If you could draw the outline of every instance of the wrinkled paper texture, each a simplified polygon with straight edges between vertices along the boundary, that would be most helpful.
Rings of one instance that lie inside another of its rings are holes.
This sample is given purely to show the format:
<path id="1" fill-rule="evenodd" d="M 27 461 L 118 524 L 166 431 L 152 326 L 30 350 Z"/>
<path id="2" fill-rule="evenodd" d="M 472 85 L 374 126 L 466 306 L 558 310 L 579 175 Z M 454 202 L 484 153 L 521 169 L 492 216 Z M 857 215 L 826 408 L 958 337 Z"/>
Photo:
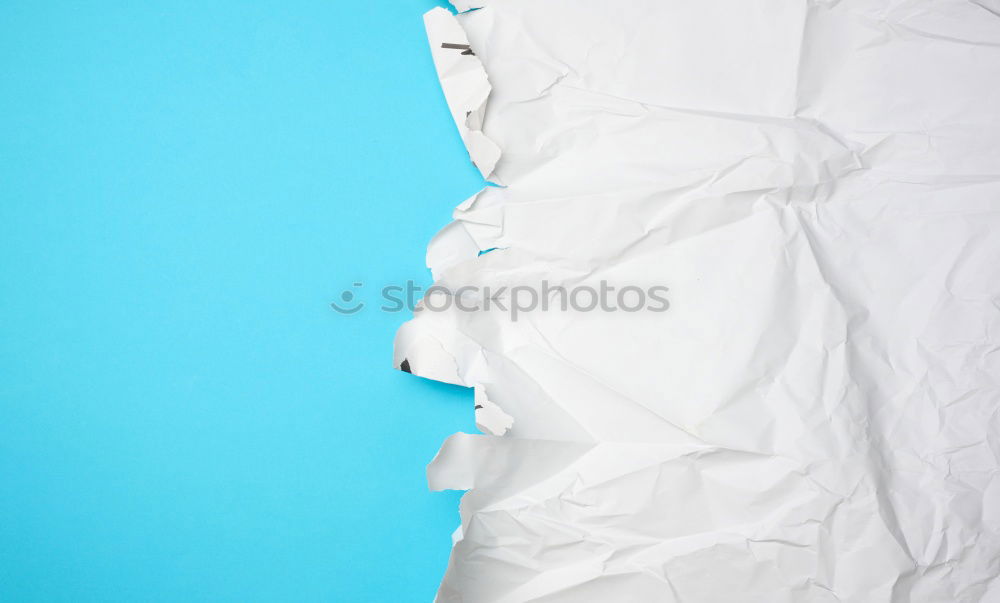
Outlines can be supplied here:
<path id="1" fill-rule="evenodd" d="M 461 205 L 428 250 L 428 265 L 443 288 L 613 282 L 670 287 L 668 312 L 534 312 L 515 321 L 500 312 L 419 312 L 397 335 L 395 362 L 419 376 L 474 387 L 478 435 L 456 434 L 447 440 L 427 471 L 433 489 L 467 489 L 439 602 L 1000 602 L 1000 115 L 1000 0 L 697 0 L 479 0 L 426 14 L 427 31 L 444 94 L 472 159 L 492 185 Z"/>

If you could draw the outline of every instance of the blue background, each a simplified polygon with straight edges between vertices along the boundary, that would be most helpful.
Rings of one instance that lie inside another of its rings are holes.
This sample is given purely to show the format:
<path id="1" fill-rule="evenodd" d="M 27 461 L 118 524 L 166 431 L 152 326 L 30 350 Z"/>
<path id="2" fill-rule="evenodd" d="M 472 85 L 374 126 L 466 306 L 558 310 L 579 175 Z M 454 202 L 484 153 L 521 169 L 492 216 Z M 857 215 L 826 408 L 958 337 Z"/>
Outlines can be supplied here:
<path id="1" fill-rule="evenodd" d="M 456 205 L 483 185 L 454 130 L 434 73 L 420 18 L 436 1 L 52 2 L 4 0 L 0 5 L 0 592 L 3 601 L 430 601 L 446 566 L 459 493 L 429 493 L 424 469 L 447 434 L 473 430 L 471 391 L 422 380 L 391 370 L 393 333 L 407 316 L 367 310 L 353 317 L 338 316 L 328 305 L 356 280 L 370 302 L 382 284 L 431 280 L 423 262 L 425 246 Z"/>

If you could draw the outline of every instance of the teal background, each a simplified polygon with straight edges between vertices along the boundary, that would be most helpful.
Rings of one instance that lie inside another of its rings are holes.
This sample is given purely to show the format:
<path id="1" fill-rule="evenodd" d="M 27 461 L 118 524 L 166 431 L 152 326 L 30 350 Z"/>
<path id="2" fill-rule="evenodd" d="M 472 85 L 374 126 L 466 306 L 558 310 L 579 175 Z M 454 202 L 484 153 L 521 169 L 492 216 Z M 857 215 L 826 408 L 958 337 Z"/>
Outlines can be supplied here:
<path id="1" fill-rule="evenodd" d="M 414 0 L 346 1 L 164 2 L 3 0 L 0 4 L 0 547 L 0 601 L 430 601 L 446 567 L 459 493 L 429 493 L 424 469 L 447 434 L 474 430 L 470 391 L 423 380 L 391 370 L 391 338 L 406 316 L 372 311 L 345 318 L 328 306 L 355 280 L 366 283 L 361 298 L 370 302 L 382 284 L 431 280 L 423 262 L 426 244 L 457 204 L 482 187 L 448 115 L 425 41 L 421 13 L 443 2 Z"/>

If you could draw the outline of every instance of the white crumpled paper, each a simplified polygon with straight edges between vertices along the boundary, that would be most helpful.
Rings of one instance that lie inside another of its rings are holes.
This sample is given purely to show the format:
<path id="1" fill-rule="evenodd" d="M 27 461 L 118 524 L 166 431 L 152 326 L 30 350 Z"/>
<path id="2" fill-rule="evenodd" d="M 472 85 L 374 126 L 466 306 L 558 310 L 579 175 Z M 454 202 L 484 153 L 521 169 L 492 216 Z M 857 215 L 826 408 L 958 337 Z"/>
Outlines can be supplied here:
<path id="1" fill-rule="evenodd" d="M 502 312 L 420 311 L 398 333 L 395 361 L 417 375 L 474 387 L 477 422 L 486 435 L 455 434 L 428 468 L 433 489 L 466 489 L 452 556 L 437 600 L 472 602 L 1000 602 L 1000 89 L 1000 2 L 996 0 L 483 0 L 455 2 L 459 16 L 437 8 L 425 16 L 432 50 L 449 106 L 476 165 L 494 184 L 463 204 L 428 249 L 428 263 L 443 288 L 611 282 L 670 287 L 668 312 L 530 312 L 515 321 Z"/>

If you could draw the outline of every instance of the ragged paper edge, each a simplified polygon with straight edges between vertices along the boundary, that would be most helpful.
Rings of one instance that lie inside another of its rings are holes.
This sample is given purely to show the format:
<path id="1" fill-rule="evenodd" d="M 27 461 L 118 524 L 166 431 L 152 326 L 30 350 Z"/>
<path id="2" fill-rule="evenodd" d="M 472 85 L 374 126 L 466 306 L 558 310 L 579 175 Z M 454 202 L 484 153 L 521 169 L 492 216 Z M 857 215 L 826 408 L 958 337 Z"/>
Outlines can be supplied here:
<path id="1" fill-rule="evenodd" d="M 404 324 L 397 332 L 394 349 L 394 367 L 422 378 L 474 388 L 474 410 L 476 425 L 483 433 L 501 437 L 512 427 L 514 419 L 499 406 L 489 399 L 490 376 L 484 352 L 480 345 L 465 335 L 440 315 L 435 314 L 422 321 L 412 320 Z"/>
<path id="2" fill-rule="evenodd" d="M 423 320 L 410 320 L 397 331 L 394 348 L 394 365 L 397 369 L 428 379 L 474 388 L 474 406 L 476 425 L 484 433 L 496 436 L 503 436 L 513 426 L 513 418 L 489 399 L 488 388 L 490 380 L 484 352 L 481 346 L 463 333 L 447 315 L 429 315 Z M 485 69 L 470 47 L 466 33 L 455 16 L 444 8 L 436 8 L 423 15 L 437 73 L 450 110 L 472 160 L 485 179 L 489 179 L 501 154 L 500 148 L 482 132 L 481 128 L 491 87 Z M 426 261 L 436 282 L 450 268 L 460 263 L 476 259 L 484 249 L 462 221 L 456 220 L 445 227 L 433 238 L 428 247 Z M 474 202 L 479 194 L 457 206 L 456 217 Z M 415 313 L 422 311 L 419 304 Z"/>
<path id="3" fill-rule="evenodd" d="M 450 111 L 472 160 L 484 178 L 489 181 L 501 154 L 499 146 L 483 133 L 482 127 L 487 101 L 492 89 L 486 71 L 470 46 L 466 33 L 454 15 L 440 6 L 424 14 L 424 21 L 435 67 Z"/>

